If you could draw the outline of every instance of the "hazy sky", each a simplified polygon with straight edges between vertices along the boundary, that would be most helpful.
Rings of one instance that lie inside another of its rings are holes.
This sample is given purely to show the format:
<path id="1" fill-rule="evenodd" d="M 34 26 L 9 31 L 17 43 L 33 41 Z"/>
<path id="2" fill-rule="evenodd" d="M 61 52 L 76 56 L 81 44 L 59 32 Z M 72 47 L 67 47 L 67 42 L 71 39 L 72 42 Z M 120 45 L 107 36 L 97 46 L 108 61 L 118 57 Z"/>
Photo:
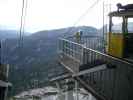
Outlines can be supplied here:
<path id="1" fill-rule="evenodd" d="M 45 30 L 61 28 L 66 27 L 73 26 L 74 22 L 76 22 L 79 17 L 97 0 L 27 0 L 28 3 L 26 21 L 25 30 L 28 31 L 32 32 L 40 30 Z M 19 29 L 20 25 L 20 18 L 21 14 L 22 0 L 0 0 L 0 29 L 4 27 L 6 27 L 10 29 Z M 103 0 L 99 0 L 101 1 L 92 9 L 89 12 L 76 26 L 80 25 L 84 25 L 93 26 L 99 28 L 102 26 L 102 22 Z M 104 0 L 105 2 L 105 4 L 107 4 L 111 1 L 112 6 L 112 10 L 116 9 L 115 8 L 116 3 L 121 2 L 122 4 L 133 3 L 133 1 L 132 0 Z M 108 12 L 109 11 L 109 7 L 105 6 L 106 8 L 106 10 L 104 11 Z"/>

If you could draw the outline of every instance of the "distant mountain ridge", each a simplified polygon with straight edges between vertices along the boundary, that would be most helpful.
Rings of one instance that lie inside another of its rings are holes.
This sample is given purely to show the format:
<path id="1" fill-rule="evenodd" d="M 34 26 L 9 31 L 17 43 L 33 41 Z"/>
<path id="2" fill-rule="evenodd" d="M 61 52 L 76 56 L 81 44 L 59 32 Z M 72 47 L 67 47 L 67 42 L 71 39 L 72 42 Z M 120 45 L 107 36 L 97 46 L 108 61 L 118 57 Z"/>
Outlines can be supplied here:
<path id="1" fill-rule="evenodd" d="M 70 36 L 75 34 L 73 33 L 80 31 L 78 30 L 82 30 L 85 35 L 98 35 L 98 30 L 96 28 L 88 26 L 81 26 L 77 27 L 71 27 L 58 29 L 52 30 L 40 31 L 32 34 L 28 37 L 34 38 L 41 37 L 49 37 L 47 38 L 51 37 L 55 37 L 56 38 L 60 36 L 60 37 L 64 37 L 67 36 L 65 37 Z"/>
<path id="2" fill-rule="evenodd" d="M 8 39 L 15 38 L 19 38 L 19 36 L 20 32 L 17 30 L 10 30 L 4 29 L 0 29 L 0 39 Z M 24 35 L 25 36 L 29 35 L 30 33 L 29 32 L 25 32 Z"/>
<path id="3" fill-rule="evenodd" d="M 17 38 L 17 36 L 18 32 L 14 30 L 0 30 L 0 39 L 15 38 Z"/>
<path id="4" fill-rule="evenodd" d="M 18 40 L 19 39 L 15 38 L 6 39 L 5 42 L 6 45 L 3 45 L 4 51 L 4 55 L 3 62 L 11 64 L 10 65 L 10 71 L 9 78 L 13 85 L 12 93 L 15 94 L 30 88 L 33 88 L 34 86 L 34 80 L 37 80 L 39 85 L 40 86 L 44 86 L 51 76 L 55 76 L 55 74 L 60 74 L 65 71 L 62 66 L 59 65 L 58 62 L 57 46 L 58 38 L 61 37 L 66 37 L 71 36 L 76 32 L 80 30 L 82 30 L 84 34 L 92 36 L 99 36 L 99 32 L 96 28 L 87 26 L 81 26 L 77 27 L 73 27 L 58 29 L 54 30 L 40 31 L 24 37 L 24 41 L 22 41 L 22 46 L 19 46 L 18 44 Z"/>

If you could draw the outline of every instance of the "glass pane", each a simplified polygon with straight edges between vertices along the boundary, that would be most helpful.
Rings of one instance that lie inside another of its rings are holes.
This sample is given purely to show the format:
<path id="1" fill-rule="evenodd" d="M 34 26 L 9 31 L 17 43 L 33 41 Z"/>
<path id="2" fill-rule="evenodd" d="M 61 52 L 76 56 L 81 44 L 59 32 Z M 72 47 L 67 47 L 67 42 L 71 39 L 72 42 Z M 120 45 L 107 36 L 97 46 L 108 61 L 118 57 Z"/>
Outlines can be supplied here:
<path id="1" fill-rule="evenodd" d="M 112 20 L 112 32 L 115 33 L 122 33 L 122 23 L 123 19 L 120 17 L 113 17 Z"/>
<path id="2" fill-rule="evenodd" d="M 128 29 L 128 33 L 133 33 L 133 18 L 128 18 L 128 27 L 127 25 Z"/>

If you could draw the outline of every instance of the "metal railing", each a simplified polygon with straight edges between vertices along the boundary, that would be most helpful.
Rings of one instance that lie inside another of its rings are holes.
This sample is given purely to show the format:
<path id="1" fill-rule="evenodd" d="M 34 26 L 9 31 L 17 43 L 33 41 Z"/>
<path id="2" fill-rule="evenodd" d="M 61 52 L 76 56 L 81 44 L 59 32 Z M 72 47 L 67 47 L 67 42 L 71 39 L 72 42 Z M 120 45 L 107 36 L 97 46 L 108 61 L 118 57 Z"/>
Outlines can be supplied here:
<path id="1" fill-rule="evenodd" d="M 120 65 L 122 66 L 115 66 L 111 68 L 112 67 L 108 68 L 108 66 L 104 69 L 91 72 L 86 73 L 81 75 L 80 76 L 81 79 L 86 82 L 86 84 L 90 86 L 97 92 L 101 95 L 107 99 L 105 100 L 132 100 L 133 98 L 132 94 L 133 92 L 133 68 L 132 70 L 131 66 L 124 66 Z M 89 70 L 91 70 L 90 68 Z"/>
<path id="2" fill-rule="evenodd" d="M 80 78 L 84 81 L 96 91 L 101 95 L 108 99 L 109 100 L 132 100 L 133 98 L 133 63 L 117 58 L 110 56 L 105 53 L 103 53 L 103 47 L 105 46 L 101 46 L 103 42 L 99 42 L 100 44 L 99 46 L 95 45 L 98 43 L 93 42 L 91 40 L 86 40 L 92 42 L 85 42 L 85 38 L 78 43 L 77 42 L 77 41 L 72 38 L 70 40 L 68 39 L 64 39 L 60 38 L 59 41 L 59 53 L 64 56 L 66 55 L 70 57 L 71 59 L 75 59 L 76 61 L 80 62 L 80 68 L 79 66 L 80 71 L 84 71 L 89 70 L 88 73 L 87 73 L 80 75 Z M 106 68 L 105 68 L 101 70 L 93 70 L 93 72 L 90 72 L 91 69 L 97 69 L 97 66 L 105 64 Z M 88 44 L 85 44 L 86 43 Z M 99 49 L 100 48 L 102 49 Z"/>
<path id="3" fill-rule="evenodd" d="M 92 51 L 87 49 L 88 48 L 89 48 L 100 51 L 100 52 L 104 52 L 104 49 L 103 44 L 101 38 L 97 37 L 84 37 L 80 39 L 82 40 L 77 42 L 77 40 L 73 37 L 69 37 L 69 39 L 60 38 L 59 41 L 59 46 L 58 50 L 59 54 L 63 54 L 61 55 L 65 56 L 63 55 L 68 56 L 80 63 L 80 65 L 89 64 L 89 63 L 93 64 L 91 63 L 95 64 L 104 63 L 99 61 L 101 60 L 100 59 L 102 58 L 102 62 L 103 60 L 105 58 Z"/>
<path id="4" fill-rule="evenodd" d="M 72 41 L 73 42 L 74 42 L 84 45 L 85 47 L 100 51 L 100 52 L 104 52 L 104 50 L 106 42 L 107 41 L 103 40 L 103 37 L 97 36 L 83 36 L 79 39 L 77 39 L 77 38 L 73 36 L 74 37 L 69 37 L 65 39 Z"/>
<path id="5" fill-rule="evenodd" d="M 133 66 L 133 64 L 124 60 L 117 58 L 111 56 L 106 54 L 103 50 L 104 50 L 104 48 L 103 44 L 98 41 L 96 42 L 98 42 L 103 45 L 98 47 L 94 45 L 96 44 L 92 42 L 92 45 L 91 43 L 87 44 L 87 46 L 84 44 L 88 42 L 82 42 L 82 41 L 79 43 L 78 43 L 73 39 L 72 41 L 71 39 L 69 40 L 70 39 L 59 38 L 59 44 L 58 53 L 62 55 L 66 55 L 75 60 L 79 62 L 80 62 L 81 65 L 89 64 L 90 66 L 94 64 L 95 65 L 99 65 L 105 63 L 111 63 L 116 64 L 120 65 L 118 64 L 123 64 L 127 66 L 127 65 L 132 66 Z M 101 50 L 98 48 L 102 48 Z M 90 46 L 88 45 L 91 44 Z M 90 39 L 89 41 L 91 41 Z"/>
<path id="6" fill-rule="evenodd" d="M 61 38 L 60 40 L 59 38 L 59 48 L 58 52 L 63 55 L 66 55 L 74 59 L 79 62 L 83 61 L 82 60 L 82 55 L 83 57 L 82 53 L 83 55 L 82 51 L 83 53 L 82 49 L 83 51 L 82 45 L 75 42 L 70 41 L 72 42 L 69 41 L 69 40 Z"/>

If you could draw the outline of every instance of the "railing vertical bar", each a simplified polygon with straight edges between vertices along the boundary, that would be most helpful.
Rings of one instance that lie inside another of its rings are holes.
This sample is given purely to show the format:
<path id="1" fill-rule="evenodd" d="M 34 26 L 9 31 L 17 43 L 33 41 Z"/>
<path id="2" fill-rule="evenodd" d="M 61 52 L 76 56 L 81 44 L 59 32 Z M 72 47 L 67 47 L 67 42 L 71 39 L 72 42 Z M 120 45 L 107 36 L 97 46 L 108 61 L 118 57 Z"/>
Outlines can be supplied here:
<path id="1" fill-rule="evenodd" d="M 98 83 L 99 79 L 98 76 L 98 72 L 96 72 L 96 88 L 99 92 L 99 85 L 98 87 L 99 81 Z"/>
<path id="2" fill-rule="evenodd" d="M 112 90 L 111 96 L 111 100 L 114 100 L 115 90 L 115 79 L 116 75 L 115 77 L 116 73 L 115 75 L 115 69 L 113 69 L 112 72 L 112 84 L 111 89 L 112 87 L 111 91 Z"/>
<path id="3" fill-rule="evenodd" d="M 105 91 L 107 95 L 105 96 L 111 98 L 109 97 L 110 95 L 109 94 L 111 90 L 109 89 L 110 85 L 109 86 L 110 82 L 109 78 L 110 80 L 109 76 L 110 72 L 109 74 L 109 69 L 106 69 L 105 72 Z"/>
<path id="4" fill-rule="evenodd" d="M 104 79 L 103 81 L 104 73 L 104 71 L 101 71 L 101 81 L 102 83 L 101 84 L 102 94 L 104 94 L 104 81 L 103 83 Z"/>
<path id="5" fill-rule="evenodd" d="M 100 76 L 101 78 L 100 74 L 101 76 L 101 71 L 96 72 L 98 73 L 98 84 L 97 82 L 99 92 L 101 93 L 101 83 L 99 82 L 101 82 L 100 78 L 101 80 Z"/>
<path id="6" fill-rule="evenodd" d="M 111 71 L 113 69 L 108 69 L 108 74 L 107 83 L 108 85 L 106 86 L 110 87 L 106 89 L 109 91 L 109 96 L 107 97 L 111 98 L 111 90 L 112 92 L 111 86 L 112 82 Z"/>
<path id="7" fill-rule="evenodd" d="M 87 63 L 91 62 L 89 60 L 89 51 L 86 50 L 86 53 L 87 57 L 86 57 L 87 59 Z"/>
<path id="8" fill-rule="evenodd" d="M 93 52 L 91 50 L 91 56 L 92 62 L 91 60 L 92 64 L 93 64 L 94 59 L 93 56 Z"/>

